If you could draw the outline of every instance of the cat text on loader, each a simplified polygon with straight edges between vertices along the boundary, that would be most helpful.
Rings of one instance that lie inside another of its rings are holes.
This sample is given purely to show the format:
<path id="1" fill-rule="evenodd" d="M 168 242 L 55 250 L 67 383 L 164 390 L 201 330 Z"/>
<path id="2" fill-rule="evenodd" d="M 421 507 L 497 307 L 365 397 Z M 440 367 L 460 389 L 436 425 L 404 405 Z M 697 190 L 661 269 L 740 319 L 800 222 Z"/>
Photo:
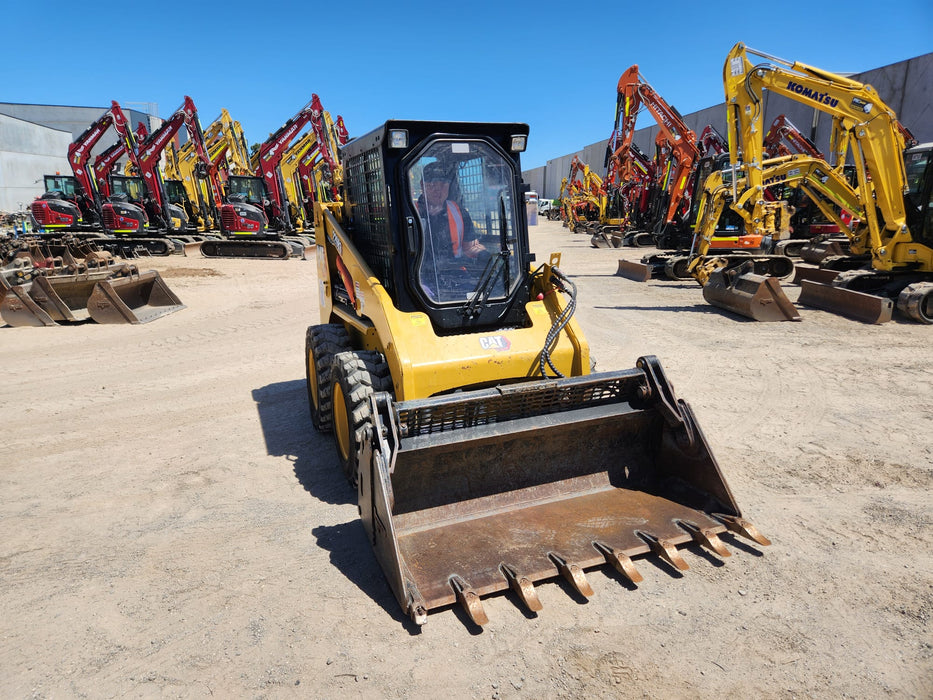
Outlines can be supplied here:
<path id="1" fill-rule="evenodd" d="M 562 574 L 581 595 L 592 594 L 583 570 L 609 562 L 632 582 L 641 580 L 631 558 L 652 553 L 680 570 L 688 567 L 677 547 L 697 542 L 723 557 L 729 554 L 718 535 L 730 531 L 769 544 L 743 517 L 688 405 L 676 398 L 656 357 L 644 356 L 629 370 L 590 374 L 589 347 L 574 318 L 575 286 L 558 268 L 559 255 L 536 267 L 529 246 L 519 155 L 527 141 L 528 125 L 391 121 L 340 149 L 346 187 L 342 203 L 316 205 L 317 248 L 322 324 L 307 329 L 306 366 L 312 421 L 319 430 L 334 432 L 339 458 L 350 480 L 357 483 L 361 518 L 386 577 L 403 609 L 420 626 L 430 610 L 459 602 L 477 625 L 487 622 L 480 597 L 510 588 L 531 612 L 542 608 L 533 583 Z"/>

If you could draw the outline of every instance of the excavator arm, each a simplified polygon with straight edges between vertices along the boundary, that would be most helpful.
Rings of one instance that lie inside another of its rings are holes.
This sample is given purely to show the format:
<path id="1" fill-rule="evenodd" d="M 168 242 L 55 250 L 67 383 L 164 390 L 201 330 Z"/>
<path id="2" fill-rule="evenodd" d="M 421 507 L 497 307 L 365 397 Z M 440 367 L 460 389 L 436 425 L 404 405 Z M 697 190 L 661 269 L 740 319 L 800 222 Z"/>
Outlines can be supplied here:
<path id="1" fill-rule="evenodd" d="M 781 114 L 773 122 L 764 139 L 764 149 L 767 157 L 772 158 L 791 155 L 795 152 L 823 159 L 824 155 L 785 115 Z M 793 147 L 793 151 L 784 143 L 785 141 Z"/>
<path id="2" fill-rule="evenodd" d="M 616 118 L 612 141 L 618 144 L 611 158 L 620 160 L 628 154 L 634 133 L 638 111 L 643 106 L 652 114 L 659 128 L 659 138 L 663 140 L 674 165 L 669 174 L 670 196 L 663 223 L 672 222 L 684 199 L 693 166 L 699 155 L 695 133 L 687 127 L 679 113 L 660 96 L 641 76 L 637 65 L 633 65 L 622 74 L 617 86 Z M 621 162 L 617 167 L 620 172 L 626 168 Z"/>
<path id="3" fill-rule="evenodd" d="M 933 266 L 933 250 L 914 245 L 907 225 L 905 205 L 906 177 L 903 160 L 904 136 L 894 113 L 881 99 L 872 86 L 798 62 L 790 62 L 748 49 L 739 42 L 729 54 L 723 70 L 728 116 L 731 162 L 734 170 L 742 168 L 748 187 L 759 192 L 763 189 L 764 145 L 761 137 L 762 93 L 765 89 L 832 115 L 834 127 L 833 147 L 838 169 L 844 163 L 846 151 L 850 151 L 855 165 L 859 191 L 865 201 L 873 201 L 876 206 L 864 207 L 865 219 L 852 249 L 871 251 L 874 269 L 888 270 L 907 265 Z M 754 226 L 759 226 L 766 218 L 763 210 L 768 206 L 760 196 L 750 210 L 737 210 Z M 747 58 L 750 53 L 775 62 L 754 64 Z"/>

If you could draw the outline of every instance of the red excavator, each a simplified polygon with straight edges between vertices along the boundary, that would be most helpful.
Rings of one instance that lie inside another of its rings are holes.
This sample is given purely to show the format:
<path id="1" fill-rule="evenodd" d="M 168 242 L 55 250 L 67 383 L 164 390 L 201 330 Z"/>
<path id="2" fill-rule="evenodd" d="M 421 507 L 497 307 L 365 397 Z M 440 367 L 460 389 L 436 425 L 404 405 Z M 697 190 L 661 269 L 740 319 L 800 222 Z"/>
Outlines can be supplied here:
<path id="1" fill-rule="evenodd" d="M 311 245 L 310 239 L 293 235 L 295 231 L 279 166 L 291 141 L 308 125 L 315 131 L 322 158 L 336 171 L 338 166 L 330 150 L 322 116 L 324 110 L 317 94 L 312 94 L 312 100 L 278 130 L 260 147 L 255 174 L 251 176 L 230 175 L 227 185 L 227 200 L 223 205 L 221 215 L 223 240 L 205 241 L 201 246 L 201 254 L 207 257 L 289 258 L 294 255 L 302 257 Z"/>
<path id="2" fill-rule="evenodd" d="M 133 137 L 124 113 L 116 101 L 112 101 L 111 107 L 89 126 L 68 148 L 68 160 L 74 174 L 73 190 L 70 196 L 61 190 L 51 189 L 33 202 L 30 208 L 36 231 L 72 232 L 103 231 L 108 234 L 121 233 L 140 233 L 148 227 L 148 218 L 144 210 L 126 201 L 110 201 L 99 192 L 93 170 L 90 164 L 91 151 L 112 125 L 128 148 L 132 150 Z"/>

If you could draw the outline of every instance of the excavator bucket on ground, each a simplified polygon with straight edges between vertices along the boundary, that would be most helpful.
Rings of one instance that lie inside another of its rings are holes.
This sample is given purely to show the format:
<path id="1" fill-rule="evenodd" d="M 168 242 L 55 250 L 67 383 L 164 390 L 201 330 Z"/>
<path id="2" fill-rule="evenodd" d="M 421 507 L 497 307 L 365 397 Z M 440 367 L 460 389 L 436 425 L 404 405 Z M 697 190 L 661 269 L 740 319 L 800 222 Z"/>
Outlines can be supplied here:
<path id="1" fill-rule="evenodd" d="M 384 393 L 372 395 L 374 426 L 362 448 L 360 487 L 360 514 L 394 594 L 416 624 L 424 624 L 430 610 L 459 602 L 476 625 L 488 621 L 480 598 L 509 588 L 530 612 L 542 609 L 533 583 L 562 575 L 582 597 L 593 594 L 583 571 L 608 562 L 632 583 L 642 580 L 632 559 L 653 554 L 680 571 L 689 568 L 678 548 L 695 543 L 722 557 L 731 555 L 718 536 L 730 530 L 763 545 L 770 544 L 742 515 L 689 405 L 676 398 L 656 357 L 641 357 L 633 370 L 533 382 L 397 403 Z"/>
<path id="2" fill-rule="evenodd" d="M 622 237 L 617 232 L 597 231 L 592 235 L 590 243 L 593 248 L 618 248 L 622 246 Z"/>
<path id="3" fill-rule="evenodd" d="M 766 322 L 791 320 L 796 321 L 801 320 L 799 312 L 786 296 L 776 278 L 743 271 L 743 267 L 719 269 L 711 273 L 707 282 L 703 287 L 703 297 L 711 304 L 751 319 Z"/>
<path id="4" fill-rule="evenodd" d="M 880 324 L 892 320 L 894 301 L 886 297 L 870 294 L 809 280 L 801 280 L 801 293 L 798 299 L 798 303 L 836 313 L 868 324 Z"/>
<path id="5" fill-rule="evenodd" d="M 30 283 L 23 285 L 7 286 L 6 293 L 0 305 L 0 315 L 9 326 L 54 326 L 61 322 L 75 322 L 87 320 L 88 316 L 87 306 L 89 298 L 97 284 L 113 276 L 113 270 L 105 269 L 100 271 L 66 275 L 36 276 Z"/>
<path id="6" fill-rule="evenodd" d="M 184 309 L 185 307 L 164 281 L 157 271 L 151 270 L 147 272 L 99 281 L 95 286 L 87 302 L 88 313 L 98 324 L 134 324 L 147 323 L 168 314 Z"/>

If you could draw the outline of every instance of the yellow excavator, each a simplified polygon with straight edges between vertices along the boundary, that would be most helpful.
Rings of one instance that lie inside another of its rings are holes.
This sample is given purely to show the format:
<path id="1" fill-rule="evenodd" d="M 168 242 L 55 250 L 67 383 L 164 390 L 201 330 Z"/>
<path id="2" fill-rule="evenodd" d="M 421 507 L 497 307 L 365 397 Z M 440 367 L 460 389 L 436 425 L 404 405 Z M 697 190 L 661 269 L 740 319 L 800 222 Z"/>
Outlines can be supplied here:
<path id="1" fill-rule="evenodd" d="M 343 179 L 341 200 L 314 204 L 321 322 L 307 328 L 305 354 L 311 421 L 318 430 L 333 433 L 343 474 L 357 487 L 361 520 L 393 592 L 415 624 L 425 624 L 429 611 L 459 603 L 476 625 L 488 622 L 481 597 L 511 589 L 529 612 L 542 609 L 534 583 L 562 575 L 580 595 L 592 595 L 584 570 L 608 563 L 633 583 L 641 580 L 632 558 L 653 554 L 677 569 L 689 568 L 679 548 L 697 544 L 722 557 L 730 555 L 719 535 L 738 534 L 765 546 L 769 541 L 744 519 L 689 405 L 676 397 L 656 357 L 641 356 L 633 369 L 592 374 L 589 346 L 574 317 L 576 286 L 559 268 L 560 254 L 539 265 L 530 249 L 520 162 L 529 132 L 528 125 L 393 120 L 341 147 Z"/>
<path id="2" fill-rule="evenodd" d="M 908 317 L 923 323 L 933 323 L 933 219 L 930 215 L 931 170 L 929 163 L 930 143 L 905 150 L 904 131 L 895 115 L 871 86 L 797 62 L 790 62 L 750 49 L 740 42 L 729 52 L 724 69 L 730 148 L 730 206 L 744 218 L 746 230 L 780 238 L 790 215 L 785 201 L 770 201 L 763 195 L 768 186 L 782 182 L 800 188 L 849 238 L 853 269 L 842 272 L 829 283 L 803 279 L 799 303 L 840 313 L 860 320 L 879 323 L 890 319 L 894 303 Z M 767 160 L 763 158 L 762 93 L 765 89 L 811 106 L 834 117 L 830 150 L 834 163 L 811 157 Z M 744 278 L 740 267 L 728 272 L 714 260 L 706 260 L 702 246 L 707 236 L 701 232 L 699 256 L 690 266 L 701 284 L 717 275 L 718 300 L 751 294 L 764 304 L 782 304 L 783 294 L 775 282 Z M 715 179 L 703 189 L 712 196 L 704 216 L 698 221 L 697 232 L 710 227 L 725 194 Z M 849 159 L 855 164 L 856 184 L 852 187 L 842 172 Z M 854 214 L 847 224 L 839 214 L 841 208 Z M 753 64 L 748 54 L 764 58 L 767 62 Z M 912 175 L 909 181 L 904 161 L 910 165 Z M 722 172 L 710 177 L 723 178 Z"/>

